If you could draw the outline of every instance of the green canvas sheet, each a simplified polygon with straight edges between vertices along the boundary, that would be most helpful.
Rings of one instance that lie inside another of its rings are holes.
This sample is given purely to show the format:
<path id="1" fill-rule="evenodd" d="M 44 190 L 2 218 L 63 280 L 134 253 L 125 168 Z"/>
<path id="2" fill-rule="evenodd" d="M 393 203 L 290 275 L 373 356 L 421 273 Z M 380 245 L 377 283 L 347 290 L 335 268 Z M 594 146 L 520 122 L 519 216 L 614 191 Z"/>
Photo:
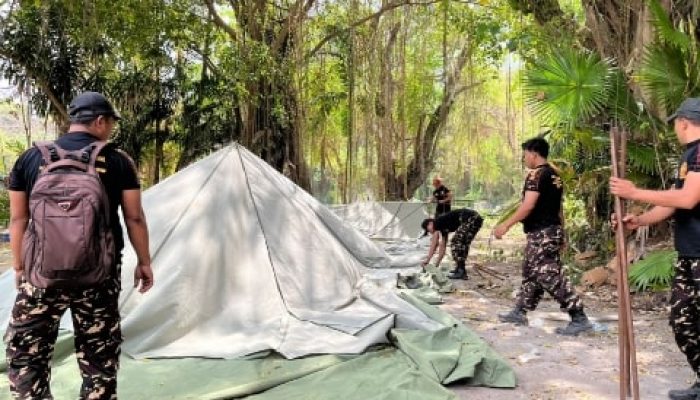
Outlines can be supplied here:
<path id="1" fill-rule="evenodd" d="M 450 315 L 407 294 L 402 294 L 403 298 L 443 325 L 443 329 L 433 332 L 393 329 L 390 334 L 395 347 L 376 348 L 359 355 L 351 356 L 321 355 L 289 360 L 273 354 L 258 359 L 236 360 L 204 359 L 198 358 L 137 360 L 124 356 L 119 375 L 119 399 L 224 399 L 246 397 L 265 400 L 310 399 L 326 399 L 369 400 L 378 399 L 433 400 L 454 399 L 455 395 L 442 385 L 458 381 L 473 385 L 481 385 L 502 388 L 514 388 L 516 383 L 514 373 L 507 363 L 473 332 Z M 52 380 L 52 391 L 57 400 L 77 399 L 80 380 L 70 334 L 64 332 L 57 341 Z M 5 360 L 0 362 L 0 398 L 9 397 Z"/>

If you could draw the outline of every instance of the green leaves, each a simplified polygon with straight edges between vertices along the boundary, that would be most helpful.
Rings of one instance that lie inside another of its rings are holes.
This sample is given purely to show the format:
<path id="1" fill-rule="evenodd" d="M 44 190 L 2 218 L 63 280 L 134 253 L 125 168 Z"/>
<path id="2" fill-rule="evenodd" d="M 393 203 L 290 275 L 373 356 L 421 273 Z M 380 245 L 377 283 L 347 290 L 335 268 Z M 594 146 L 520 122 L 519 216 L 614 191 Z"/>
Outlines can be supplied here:
<path id="1" fill-rule="evenodd" d="M 640 291 L 650 290 L 654 291 L 663 290 L 669 287 L 674 275 L 674 265 L 677 255 L 676 251 L 668 250 L 663 250 L 650 253 L 643 259 L 631 265 L 629 272 L 629 279 L 631 290 Z"/>
<path id="2" fill-rule="evenodd" d="M 700 48 L 694 36 L 684 32 L 695 30 L 692 21 L 680 21 L 676 28 L 658 0 L 648 0 L 649 7 L 652 13 L 652 22 L 655 28 L 656 40 L 644 49 L 643 59 L 638 78 L 642 87 L 651 98 L 653 103 L 664 108 L 668 114 L 677 107 L 685 97 L 698 95 L 700 82 L 698 55 Z"/>
<path id="3" fill-rule="evenodd" d="M 630 141 L 627 145 L 627 152 L 628 162 L 633 169 L 648 175 L 652 175 L 655 173 L 656 165 L 656 153 L 654 148 Z"/>
<path id="4" fill-rule="evenodd" d="M 538 60 L 527 71 L 525 77 L 525 88 L 529 104 L 536 113 L 547 122 L 555 126 L 560 125 L 573 127 L 593 118 L 603 110 L 609 98 L 609 90 L 611 86 L 611 77 L 614 71 L 610 61 L 602 59 L 594 53 L 569 49 L 557 49 Z"/>
<path id="5" fill-rule="evenodd" d="M 640 83 L 647 93 L 650 94 L 655 103 L 662 106 L 667 110 L 671 110 L 678 106 L 682 100 L 686 97 L 691 79 L 687 74 L 686 67 L 685 54 L 680 48 L 671 46 L 657 42 L 647 47 L 643 57 L 643 63 L 640 71 L 639 78 Z"/>
<path id="6" fill-rule="evenodd" d="M 674 26 L 668 14 L 661 5 L 658 0 L 648 0 L 647 3 L 651 12 L 653 17 L 651 21 L 654 26 L 659 39 L 662 43 L 666 43 L 680 49 L 689 50 L 692 43 L 689 36 L 682 32 L 679 32 Z"/>

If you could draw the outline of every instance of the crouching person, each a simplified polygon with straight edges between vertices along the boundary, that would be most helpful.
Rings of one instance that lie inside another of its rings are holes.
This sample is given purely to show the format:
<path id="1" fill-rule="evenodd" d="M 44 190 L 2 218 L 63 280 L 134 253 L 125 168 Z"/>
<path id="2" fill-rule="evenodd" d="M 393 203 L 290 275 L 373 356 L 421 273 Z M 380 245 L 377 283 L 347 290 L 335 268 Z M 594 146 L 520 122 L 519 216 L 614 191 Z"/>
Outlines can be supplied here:
<path id="1" fill-rule="evenodd" d="M 449 279 L 468 279 L 466 268 L 466 261 L 471 243 L 483 224 L 483 218 L 475 211 L 467 208 L 451 211 L 441 215 L 436 218 L 425 219 L 421 225 L 424 231 L 424 235 L 431 234 L 431 243 L 427 257 L 422 264 L 422 268 L 428 264 L 439 247 L 437 265 L 441 262 L 446 250 L 446 241 L 441 239 L 442 236 L 446 236 L 451 232 L 455 232 L 451 241 L 451 250 L 453 259 L 455 262 L 455 268 L 450 272 Z"/>

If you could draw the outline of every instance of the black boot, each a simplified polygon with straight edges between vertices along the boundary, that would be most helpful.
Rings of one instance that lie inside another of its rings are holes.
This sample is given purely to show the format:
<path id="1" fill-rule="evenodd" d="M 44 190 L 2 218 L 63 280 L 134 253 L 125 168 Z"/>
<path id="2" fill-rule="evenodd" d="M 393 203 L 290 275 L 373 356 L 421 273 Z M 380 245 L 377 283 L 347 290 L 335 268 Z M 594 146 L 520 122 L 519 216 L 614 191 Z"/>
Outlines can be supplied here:
<path id="1" fill-rule="evenodd" d="M 673 400 L 691 400 L 700 399 L 700 382 L 697 382 L 687 389 L 674 390 L 670 390 L 668 393 L 669 398 Z"/>
<path id="2" fill-rule="evenodd" d="M 517 306 L 510 311 L 511 312 L 500 314 L 498 315 L 498 319 L 502 322 L 512 323 L 516 325 L 527 326 L 528 324 L 528 320 L 526 316 L 526 310 Z"/>
<path id="3" fill-rule="evenodd" d="M 465 262 L 458 262 L 456 267 L 454 271 L 451 271 L 451 272 L 448 276 L 449 279 L 457 279 L 468 280 L 468 276 L 467 275 Z"/>
<path id="4" fill-rule="evenodd" d="M 449 279 L 458 280 L 468 280 L 468 276 L 466 270 L 467 269 L 458 269 L 453 273 L 449 274 L 448 277 Z"/>
<path id="5" fill-rule="evenodd" d="M 582 309 L 576 310 L 569 311 L 570 317 L 571 315 L 571 320 L 568 325 L 564 328 L 558 328 L 554 331 L 558 334 L 568 336 L 576 336 L 583 332 L 592 330 L 593 326 L 588 319 L 586 315 Z"/>

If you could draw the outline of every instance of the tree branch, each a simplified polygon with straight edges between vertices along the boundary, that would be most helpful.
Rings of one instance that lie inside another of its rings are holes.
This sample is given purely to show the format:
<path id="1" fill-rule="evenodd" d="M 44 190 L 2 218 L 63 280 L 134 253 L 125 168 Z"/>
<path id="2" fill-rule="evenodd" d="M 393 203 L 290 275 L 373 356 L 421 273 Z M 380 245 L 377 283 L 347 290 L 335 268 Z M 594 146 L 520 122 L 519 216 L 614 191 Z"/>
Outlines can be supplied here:
<path id="1" fill-rule="evenodd" d="M 28 78 L 33 80 L 36 84 L 48 98 L 55 111 L 62 120 L 63 121 L 57 121 L 60 125 L 70 119 L 64 103 L 59 100 L 48 81 L 47 81 L 33 72 L 29 67 L 20 62 L 17 58 L 0 48 L 0 57 L 7 59 L 20 66 L 23 68 L 25 73 Z"/>
<path id="2" fill-rule="evenodd" d="M 431 0 L 423 2 L 416 2 L 409 0 L 400 0 L 396 2 L 389 3 L 381 7 L 378 11 L 352 23 L 348 27 L 331 33 L 322 39 L 303 59 L 307 62 L 312 57 L 327 43 L 331 40 L 337 37 L 342 33 L 347 31 L 368 21 L 378 17 L 389 11 L 403 6 L 422 5 L 428 5 L 438 3 L 444 0 Z"/>
<path id="3" fill-rule="evenodd" d="M 483 84 L 488 80 L 485 79 L 480 81 L 479 81 L 469 85 L 464 85 L 459 88 L 455 91 L 455 97 L 459 96 L 462 93 L 466 91 L 474 88 Z"/>
<path id="4" fill-rule="evenodd" d="M 223 20 L 216 10 L 213 0 L 206 0 L 204 1 L 215 24 L 217 26 L 224 30 L 230 37 L 233 41 L 237 41 L 237 37 L 238 35 L 235 29 L 234 29 L 228 24 Z"/>

